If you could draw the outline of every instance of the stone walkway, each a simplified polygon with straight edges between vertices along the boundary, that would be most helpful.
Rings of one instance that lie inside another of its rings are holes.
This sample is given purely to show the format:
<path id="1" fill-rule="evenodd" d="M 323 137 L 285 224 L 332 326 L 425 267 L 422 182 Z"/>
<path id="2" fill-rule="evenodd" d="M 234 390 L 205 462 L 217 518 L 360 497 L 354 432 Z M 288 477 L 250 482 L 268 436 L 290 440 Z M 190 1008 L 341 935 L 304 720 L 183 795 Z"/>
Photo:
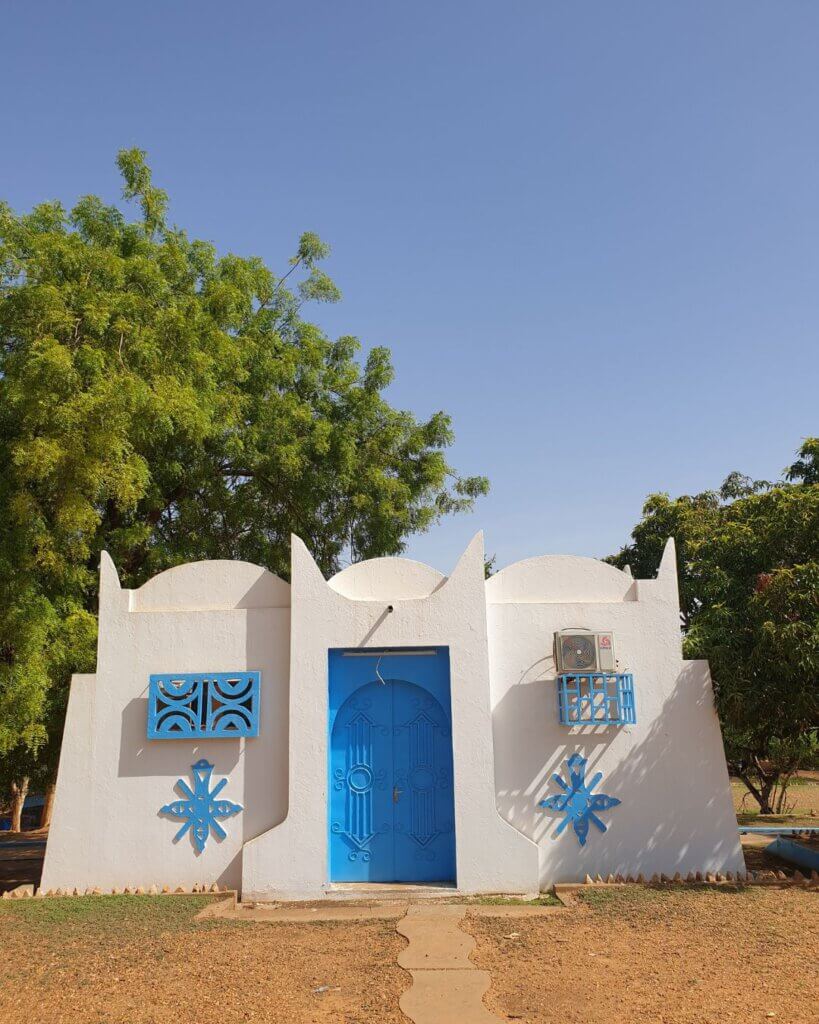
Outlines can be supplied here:
<path id="1" fill-rule="evenodd" d="M 401 1010 L 415 1024 L 491 1024 L 503 1019 L 490 1012 L 482 1002 L 491 981 L 489 973 L 476 968 L 469 957 L 475 946 L 474 939 L 459 927 L 468 911 L 481 916 L 514 917 L 560 913 L 559 908 L 523 905 L 475 906 L 447 903 L 396 901 L 370 901 L 356 904 L 334 903 L 293 906 L 237 903 L 234 898 L 209 905 L 196 916 L 236 920 L 282 922 L 360 921 L 377 918 L 396 921 L 396 930 L 409 940 L 409 944 L 399 955 L 397 963 L 411 975 L 413 985 L 402 994 L 399 1004 Z"/>
<path id="2" fill-rule="evenodd" d="M 398 921 L 397 931 L 409 940 L 409 946 L 399 955 L 398 964 L 410 973 L 414 984 L 401 995 L 399 1006 L 404 1014 L 417 1024 L 491 1024 L 501 1019 L 488 1011 L 481 998 L 490 986 L 490 974 L 476 969 L 468 957 L 475 944 L 473 939 L 458 927 L 466 912 L 465 906 L 451 905 L 410 905 L 405 916 Z"/>

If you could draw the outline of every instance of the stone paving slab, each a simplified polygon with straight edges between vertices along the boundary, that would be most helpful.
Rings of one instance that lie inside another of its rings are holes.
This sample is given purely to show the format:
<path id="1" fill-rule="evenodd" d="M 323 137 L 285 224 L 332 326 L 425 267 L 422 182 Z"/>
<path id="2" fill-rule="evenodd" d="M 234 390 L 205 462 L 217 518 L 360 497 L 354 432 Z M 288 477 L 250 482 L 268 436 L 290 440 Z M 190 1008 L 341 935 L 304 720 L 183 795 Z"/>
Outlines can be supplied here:
<path id="1" fill-rule="evenodd" d="M 457 923 L 464 917 L 465 907 L 456 905 L 410 906 L 406 915 L 398 922 L 397 931 L 409 940 L 409 945 L 398 957 L 398 965 L 406 969 L 474 969 L 468 955 L 475 947 L 474 939 L 459 928 Z"/>
<path id="2" fill-rule="evenodd" d="M 414 984 L 400 996 L 399 1006 L 402 1012 L 416 1024 L 496 1024 L 501 1019 L 490 1012 L 483 1003 L 482 997 L 490 985 L 489 973 L 473 969 L 467 970 L 430 970 L 410 971 Z"/>
<path id="3" fill-rule="evenodd" d="M 493 1024 L 501 1019 L 488 1011 L 481 999 L 491 983 L 489 974 L 475 968 L 468 956 L 475 946 L 474 939 L 458 927 L 468 911 L 465 905 L 426 904 L 426 906 L 410 905 L 406 915 L 397 923 L 396 930 L 409 939 L 409 946 L 399 954 L 398 965 L 408 970 L 414 983 L 400 998 L 399 1005 L 402 1012 L 416 1024 Z"/>

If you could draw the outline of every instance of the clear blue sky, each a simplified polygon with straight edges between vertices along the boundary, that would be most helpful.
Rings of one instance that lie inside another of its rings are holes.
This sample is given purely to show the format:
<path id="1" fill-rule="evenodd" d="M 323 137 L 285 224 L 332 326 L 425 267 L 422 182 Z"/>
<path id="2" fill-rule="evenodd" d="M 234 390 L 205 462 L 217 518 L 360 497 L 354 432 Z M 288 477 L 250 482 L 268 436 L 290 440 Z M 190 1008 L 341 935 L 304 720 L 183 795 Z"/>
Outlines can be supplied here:
<path id="1" fill-rule="evenodd" d="M 344 292 L 344 302 L 313 317 L 332 334 L 349 333 L 392 349 L 398 375 L 390 399 L 422 415 L 443 407 L 453 415 L 458 439 L 450 457 L 460 471 L 489 475 L 493 491 L 470 516 L 456 517 L 410 544 L 410 554 L 448 571 L 473 532 L 482 526 L 499 565 L 543 551 L 605 555 L 625 541 L 648 491 L 691 492 L 716 485 L 733 469 L 768 478 L 777 476 L 804 435 L 819 432 L 819 5 L 813 0 L 674 0 L 358 2 L 42 2 L 3 4 L 0 73 L 5 101 L 0 146 L 0 194 L 19 211 L 42 199 L 93 192 L 118 198 L 114 152 L 132 144 L 148 149 L 157 182 L 171 192 L 173 220 L 226 251 L 261 255 L 273 268 L 284 267 L 301 230 L 315 230 L 334 247 L 327 268 Z"/>

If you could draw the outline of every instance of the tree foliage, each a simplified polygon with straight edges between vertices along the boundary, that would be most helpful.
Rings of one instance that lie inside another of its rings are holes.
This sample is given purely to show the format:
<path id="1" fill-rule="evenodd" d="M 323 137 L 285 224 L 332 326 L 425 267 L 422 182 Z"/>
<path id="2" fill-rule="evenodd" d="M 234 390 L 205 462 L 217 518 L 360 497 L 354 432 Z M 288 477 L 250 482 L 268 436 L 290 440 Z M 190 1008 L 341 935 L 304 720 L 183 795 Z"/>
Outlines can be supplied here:
<path id="1" fill-rule="evenodd" d="M 124 196 L 141 210 L 135 221 L 93 195 L 84 197 L 68 212 L 57 202 L 43 203 L 22 216 L 0 203 L 0 751 L 44 742 L 48 717 L 58 717 L 68 675 L 93 668 L 97 567 L 101 548 L 109 549 L 127 586 L 135 587 L 168 566 L 203 557 L 246 559 L 288 576 L 290 531 L 301 534 L 326 574 L 346 560 L 400 553 L 407 539 L 445 514 L 468 508 L 489 487 L 484 477 L 457 478 L 444 455 L 453 440 L 450 418 L 441 411 L 424 420 L 392 407 L 382 394 L 394 377 L 388 349 L 374 347 L 361 362 L 359 341 L 347 335 L 334 341 L 300 315 L 305 302 L 336 302 L 340 292 L 320 266 L 329 249 L 314 233 L 304 233 L 285 273 L 277 278 L 258 257 L 218 256 L 213 245 L 167 223 L 168 195 L 154 185 L 143 151 L 133 149 L 118 154 Z"/>
<path id="2" fill-rule="evenodd" d="M 676 537 L 686 656 L 708 658 L 713 673 L 716 699 L 731 769 L 744 780 L 764 811 L 782 810 L 789 778 L 796 769 L 816 763 L 819 716 L 819 439 L 808 438 L 781 483 L 772 484 L 731 473 L 720 490 L 672 499 L 666 494 L 649 495 L 631 542 L 609 561 L 618 566 L 630 564 L 638 576 L 652 576 L 658 566 L 665 538 Z"/>

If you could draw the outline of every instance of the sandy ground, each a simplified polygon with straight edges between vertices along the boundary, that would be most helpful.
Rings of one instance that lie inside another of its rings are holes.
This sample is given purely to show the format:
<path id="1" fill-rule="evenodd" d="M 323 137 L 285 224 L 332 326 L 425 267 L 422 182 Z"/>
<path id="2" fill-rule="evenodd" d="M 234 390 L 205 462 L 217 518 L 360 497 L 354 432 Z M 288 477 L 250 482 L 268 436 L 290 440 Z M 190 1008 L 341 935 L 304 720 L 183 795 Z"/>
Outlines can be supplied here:
<path id="1" fill-rule="evenodd" d="M 789 786 L 786 797 L 787 809 L 786 813 L 804 819 L 806 824 L 812 824 L 819 827 L 819 772 L 804 772 L 796 784 Z M 731 785 L 735 808 L 738 815 L 743 815 L 756 814 L 759 808 L 758 804 L 741 781 L 733 779 Z M 817 820 L 812 822 L 808 819 L 817 815 Z M 780 823 L 778 817 L 775 823 Z M 765 824 L 763 819 L 759 824 Z"/>
<path id="2" fill-rule="evenodd" d="M 198 897 L 109 897 L 15 901 L 0 905 L 0 1019 L 34 1024 L 243 1024 L 250 1021 L 278 1024 L 407 1024 L 397 1004 L 410 979 L 395 961 L 406 944 L 391 921 L 280 924 L 193 920 L 210 898 Z M 819 1024 L 817 952 L 819 945 L 819 890 L 787 888 L 665 890 L 630 888 L 590 890 L 581 905 L 533 916 L 480 917 L 470 910 L 463 927 L 478 940 L 471 960 L 493 977 L 486 1004 L 502 1018 L 538 1024 L 750 1024 L 774 1020 L 775 1024 Z"/>
<path id="3" fill-rule="evenodd" d="M 0 1019 L 43 1024 L 239 1024 L 252 1021 L 279 1024 L 390 1024 L 407 1021 L 397 1006 L 400 995 L 411 979 L 395 962 L 406 943 L 390 921 L 310 925 L 194 922 L 192 917 L 205 901 L 195 897 L 94 897 L 85 899 L 17 902 L 0 906 Z"/>
<path id="4" fill-rule="evenodd" d="M 406 1021 L 397 1002 L 411 979 L 395 962 L 405 943 L 391 921 L 279 925 L 193 920 L 208 897 L 125 898 L 110 897 L 0 903 L 0 1020 L 21 1020 L 29 1024 L 286 1024 L 389 1024 Z M 487 1005 L 502 1017 L 538 1024 L 554 1021 L 563 1024 L 715 1024 L 762 1021 L 819 1024 L 819 892 L 789 889 L 662 891 L 630 888 L 591 892 L 592 904 L 535 918 L 467 918 L 466 927 L 479 941 L 472 960 L 493 977 Z M 29 833 L 0 840 L 0 889 L 39 878 L 45 834 Z M 790 790 L 799 814 L 819 813 L 819 780 Z M 762 851 L 766 840 L 748 841 L 746 858 L 749 868 L 782 867 Z M 742 784 L 733 787 L 738 808 L 742 800 Z"/>
<path id="5" fill-rule="evenodd" d="M 537 918 L 497 919 L 468 917 L 465 926 L 479 942 L 472 961 L 492 973 L 493 984 L 486 1001 L 494 1012 L 533 1024 L 713 1024 L 767 1022 L 778 1024 L 816 1024 L 819 1020 L 819 975 L 816 958 L 819 947 L 819 892 L 783 889 L 664 891 L 629 888 L 625 890 L 598 890 L 589 906 Z"/>

